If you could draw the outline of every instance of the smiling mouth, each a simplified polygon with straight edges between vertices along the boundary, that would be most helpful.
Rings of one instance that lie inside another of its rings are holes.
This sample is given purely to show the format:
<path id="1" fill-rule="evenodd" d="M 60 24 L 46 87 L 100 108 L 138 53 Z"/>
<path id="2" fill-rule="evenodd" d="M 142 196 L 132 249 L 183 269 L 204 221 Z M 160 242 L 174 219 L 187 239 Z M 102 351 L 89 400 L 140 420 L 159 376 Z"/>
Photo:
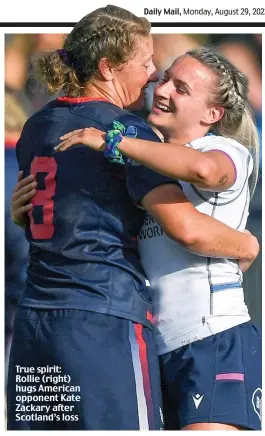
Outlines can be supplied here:
<path id="1" fill-rule="evenodd" d="M 170 109 L 171 108 L 159 102 L 157 102 L 154 107 L 165 113 L 172 113 L 172 110 Z"/>

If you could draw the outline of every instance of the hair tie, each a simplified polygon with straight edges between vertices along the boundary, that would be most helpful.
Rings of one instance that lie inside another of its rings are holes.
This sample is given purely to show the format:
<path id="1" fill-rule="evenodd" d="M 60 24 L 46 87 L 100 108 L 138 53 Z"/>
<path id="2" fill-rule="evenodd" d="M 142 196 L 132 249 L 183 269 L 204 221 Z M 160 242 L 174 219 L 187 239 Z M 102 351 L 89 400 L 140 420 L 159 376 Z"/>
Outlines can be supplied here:
<path id="1" fill-rule="evenodd" d="M 68 52 L 64 49 L 58 49 L 57 52 L 62 61 L 67 65 L 70 66 L 72 65 L 72 62 L 70 61 L 70 57 Z"/>
<path id="2" fill-rule="evenodd" d="M 122 153 L 117 148 L 119 144 L 122 140 L 123 136 L 134 138 L 137 136 L 137 128 L 133 126 L 129 126 L 126 128 L 123 124 L 118 121 L 114 121 L 112 124 L 111 129 L 107 130 L 106 135 L 106 147 L 104 152 L 104 156 L 112 163 L 117 163 L 121 165 L 125 164 Z"/>

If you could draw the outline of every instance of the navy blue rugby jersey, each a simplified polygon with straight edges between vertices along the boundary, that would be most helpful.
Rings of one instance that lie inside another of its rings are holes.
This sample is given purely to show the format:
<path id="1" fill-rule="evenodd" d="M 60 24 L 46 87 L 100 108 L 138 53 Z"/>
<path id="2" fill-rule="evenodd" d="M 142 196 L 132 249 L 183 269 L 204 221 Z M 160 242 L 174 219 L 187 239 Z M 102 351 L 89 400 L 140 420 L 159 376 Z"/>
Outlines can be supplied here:
<path id="1" fill-rule="evenodd" d="M 136 205 L 150 190 L 162 184 L 174 181 L 140 165 L 134 165 L 127 159 L 125 166 L 110 163 L 102 153 L 94 151 L 83 145 L 76 145 L 64 152 L 54 152 L 54 148 L 59 142 L 60 136 L 75 129 L 94 127 L 105 131 L 116 118 L 126 126 L 133 125 L 137 128 L 139 138 L 159 141 L 158 137 L 143 120 L 105 100 L 92 100 L 88 98 L 72 98 L 62 97 L 51 102 L 27 121 L 17 145 L 17 157 L 20 170 L 24 170 L 24 176 L 35 173 L 38 184 L 37 192 L 33 199 L 33 210 L 29 213 L 30 224 L 25 234 L 30 243 L 30 261 L 25 291 L 20 302 L 22 306 L 41 308 L 74 308 L 115 315 L 148 325 L 152 309 L 150 288 L 146 283 L 146 278 L 138 255 L 136 236 L 143 222 L 144 214 Z"/>

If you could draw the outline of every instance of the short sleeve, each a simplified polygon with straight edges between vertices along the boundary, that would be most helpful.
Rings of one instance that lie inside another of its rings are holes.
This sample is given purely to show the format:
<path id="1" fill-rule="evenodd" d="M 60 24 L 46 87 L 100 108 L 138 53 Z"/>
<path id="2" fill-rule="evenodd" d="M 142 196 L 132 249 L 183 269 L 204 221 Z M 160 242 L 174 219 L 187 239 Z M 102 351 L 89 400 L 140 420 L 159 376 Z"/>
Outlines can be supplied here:
<path id="1" fill-rule="evenodd" d="M 125 174 L 128 192 L 133 201 L 138 205 L 140 202 L 147 193 L 159 186 L 168 183 L 172 183 L 178 185 L 182 190 L 182 188 L 178 180 L 164 176 L 130 159 L 126 158 L 125 170 Z M 137 129 L 137 138 L 152 141 L 161 142 L 160 138 L 155 133 L 147 123 L 132 114 L 126 114 L 118 119 L 116 119 L 126 127 L 133 126 Z M 150 154 L 152 151 L 152 145 L 150 142 Z"/>
<path id="2" fill-rule="evenodd" d="M 253 160 L 251 155 L 248 149 L 244 146 L 238 142 L 232 139 L 211 135 L 192 141 L 189 145 L 193 148 L 202 152 L 216 151 L 220 151 L 226 154 L 230 159 L 235 169 L 236 176 L 236 180 L 231 188 L 235 191 L 241 189 L 244 185 L 251 174 L 253 167 Z"/>

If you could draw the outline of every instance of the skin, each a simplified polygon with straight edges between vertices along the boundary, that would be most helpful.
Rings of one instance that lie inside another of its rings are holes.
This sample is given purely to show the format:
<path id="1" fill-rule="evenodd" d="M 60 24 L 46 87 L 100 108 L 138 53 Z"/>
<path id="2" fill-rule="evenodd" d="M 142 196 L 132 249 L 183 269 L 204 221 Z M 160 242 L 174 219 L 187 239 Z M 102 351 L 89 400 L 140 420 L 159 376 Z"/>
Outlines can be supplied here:
<path id="1" fill-rule="evenodd" d="M 155 125 L 162 133 L 166 142 L 175 143 L 181 142 L 185 143 L 203 136 L 208 131 L 210 126 L 221 118 L 224 112 L 223 108 L 216 107 L 208 104 L 208 97 L 211 93 L 216 78 L 213 72 L 207 67 L 203 65 L 198 61 L 189 56 L 181 56 L 173 62 L 170 68 L 166 71 L 163 79 L 159 82 L 154 91 L 154 98 L 151 112 L 149 116 L 149 122 Z M 160 102 L 170 109 L 169 113 L 161 111 L 156 105 Z"/>
<path id="2" fill-rule="evenodd" d="M 135 139 L 123 138 L 118 148 L 122 153 L 138 162 L 170 177 L 193 183 L 202 189 L 218 191 L 222 191 L 232 186 L 235 181 L 235 171 L 231 160 L 223 153 L 216 151 L 212 151 L 204 153 L 182 146 L 193 140 L 205 136 L 211 126 L 219 120 L 224 114 L 224 109 L 210 105 L 208 99 L 217 78 L 210 69 L 189 56 L 180 56 L 165 73 L 164 79 L 158 83 L 155 89 L 152 110 L 148 119 L 163 134 L 166 144 Z M 104 146 L 104 135 L 96 143 L 93 134 L 97 130 L 87 129 L 85 131 L 77 130 L 61 137 L 62 141 L 56 149 L 63 151 L 76 142 L 94 145 L 102 150 Z M 160 103 L 171 111 L 165 112 L 159 108 Z M 152 154 L 149 153 L 152 146 Z"/>
<path id="3" fill-rule="evenodd" d="M 173 69 L 169 72 L 164 85 L 157 85 L 158 97 L 162 101 L 161 87 L 163 92 L 163 102 L 167 102 L 172 111 L 169 115 L 160 113 L 155 107 L 152 111 L 151 118 L 159 129 L 164 121 L 168 132 L 167 138 L 170 139 L 173 128 L 173 122 L 180 126 L 187 116 L 195 122 L 203 137 L 203 130 L 222 116 L 221 108 L 208 107 L 206 100 L 200 101 L 199 95 L 200 91 L 198 82 L 202 81 L 205 89 L 210 89 L 211 80 L 215 79 L 209 76 L 197 66 L 195 70 L 195 79 L 188 85 L 193 91 L 192 97 L 189 93 L 185 101 L 181 89 L 183 85 L 178 79 L 176 86 L 174 75 L 179 74 L 184 74 L 190 63 L 189 59 L 184 66 L 179 63 L 173 64 Z M 216 227 L 221 226 L 223 233 L 234 231 L 221 223 L 217 224 L 211 217 L 201 214 L 191 205 L 178 187 L 172 184 L 167 184 L 154 189 L 145 196 L 142 203 L 146 210 L 151 213 L 173 239 L 177 240 L 177 235 L 171 230 L 183 228 L 182 235 L 188 234 L 191 228 L 199 228 L 198 235 L 185 240 L 184 245 L 196 252 L 196 243 L 200 248 L 202 254 L 200 235 L 210 235 L 211 243 Z M 129 107 L 141 98 L 142 90 L 145 76 L 148 81 L 152 76 L 152 63 L 150 56 L 152 50 L 142 51 L 142 58 L 136 56 L 120 69 L 110 67 L 106 59 L 102 59 L 99 64 L 99 70 L 101 74 L 102 87 L 98 79 L 88 84 L 88 94 L 94 98 L 103 96 L 111 101 L 119 107 Z M 18 184 L 13 194 L 13 218 L 21 219 L 21 212 L 25 210 L 25 204 L 34 195 L 35 187 L 34 180 L 31 176 L 23 180 L 20 173 Z M 92 129 L 82 129 L 84 139 L 80 142 L 80 131 L 62 136 L 63 142 L 56 148 L 62 150 L 66 149 L 74 143 L 90 144 L 91 137 L 84 135 Z M 233 426 L 218 424 L 197 423 L 183 429 L 188 430 L 221 430 L 238 430 Z M 96 144 L 94 148 L 99 150 L 104 148 L 104 133 L 93 131 Z M 186 120 L 183 127 L 183 137 L 187 138 L 191 120 Z M 191 134 L 194 139 L 198 137 L 192 125 Z M 258 246 L 253 259 L 253 252 L 250 256 L 251 264 L 258 253 Z M 209 253 L 209 241 L 206 241 L 205 251 Z M 248 239 L 248 243 L 252 246 L 254 252 L 253 239 Z M 223 179 L 222 184 L 227 183 L 227 179 Z M 192 104 L 196 105 L 196 110 L 192 108 Z M 218 245 L 220 240 L 215 239 Z M 185 221 L 180 217 L 185 216 Z M 249 235 L 245 237 L 255 238 Z M 143 68 L 147 69 L 145 74 Z"/>
<path id="4" fill-rule="evenodd" d="M 196 430 L 209 430 L 207 431 L 215 430 L 224 431 L 228 430 L 229 431 L 244 430 L 243 428 L 236 426 L 226 424 L 214 423 L 195 423 L 186 426 L 181 429 L 182 430 L 189 430 L 187 431 Z"/>
<path id="5" fill-rule="evenodd" d="M 99 62 L 99 73 L 98 77 L 93 77 L 87 84 L 87 94 L 92 98 L 105 98 L 120 108 L 137 109 L 142 108 L 144 101 L 144 96 L 145 90 L 150 82 L 156 82 L 158 78 L 155 67 L 152 61 L 153 51 L 153 41 L 151 35 L 138 40 L 135 53 L 127 62 L 117 67 L 112 67 L 107 58 L 102 58 Z"/>
<path id="6" fill-rule="evenodd" d="M 259 248 L 256 238 L 251 235 L 243 235 L 219 222 L 218 223 L 209 216 L 200 214 L 187 200 L 182 191 L 175 185 L 162 186 L 147 194 L 142 202 L 145 208 L 160 224 L 165 230 L 168 236 L 185 246 L 188 250 L 205 256 L 234 258 L 243 260 L 244 269 L 249 267 L 257 255 Z M 165 84 L 166 89 L 158 84 L 158 98 L 168 98 L 168 107 L 172 107 L 172 112 L 166 114 L 161 111 L 155 114 L 156 119 L 166 118 L 169 129 L 173 130 L 172 126 L 176 124 L 179 114 L 183 120 L 187 111 L 191 111 L 193 99 L 196 104 L 196 110 L 192 110 L 192 118 L 198 128 L 191 133 L 192 138 L 202 136 L 208 131 L 210 125 L 221 117 L 224 109 L 210 106 L 206 101 L 206 95 L 200 93 L 203 84 L 209 93 L 215 78 L 208 69 L 196 61 L 192 63 L 193 59 L 187 56 L 182 56 L 178 62 L 173 63 L 172 72 L 168 72 L 168 79 Z M 222 190 L 233 183 L 235 176 L 233 166 L 223 153 L 217 152 L 208 153 L 211 157 L 215 155 L 215 161 L 204 153 L 182 147 L 178 167 L 185 172 L 182 177 L 176 177 L 208 187 L 214 177 L 214 182 L 212 186 L 216 191 L 216 185 L 221 185 Z M 125 85 L 125 76 L 128 80 L 127 69 L 141 72 L 144 65 L 136 55 L 129 62 L 122 70 L 120 78 L 121 83 L 117 87 L 117 71 L 109 66 L 104 58 L 100 64 L 101 75 L 104 80 L 104 91 L 108 89 L 109 99 L 113 95 L 114 85 L 116 91 L 113 102 L 124 105 L 132 103 L 132 99 L 137 99 L 144 81 L 134 77 L 134 86 Z M 101 149 L 104 144 L 104 133 L 100 132 L 95 129 L 84 129 L 62 136 L 63 141 L 56 149 L 65 150 L 74 143 L 83 143 L 89 146 L 96 143 L 96 148 Z M 183 76 L 179 78 L 179 71 L 186 73 L 192 65 L 194 73 L 189 75 L 187 98 L 179 100 L 178 93 L 185 94 L 185 90 L 179 91 L 179 84 L 183 85 Z M 153 143 L 152 156 L 156 154 L 157 148 L 162 151 L 161 161 L 170 164 L 164 156 L 165 145 L 175 150 L 176 144 L 163 144 Z M 142 53 L 142 59 L 146 61 L 146 56 L 151 53 L 150 39 L 148 42 L 149 51 L 145 48 Z M 137 140 L 140 146 L 144 143 L 147 147 L 147 160 L 150 154 L 150 142 Z M 90 93 L 97 88 L 97 81 L 89 85 Z M 225 160 L 226 168 L 225 174 L 221 164 Z M 204 164 L 198 169 L 197 159 Z M 180 218 L 186 216 L 185 222 Z M 150 78 L 153 70 L 149 70 Z M 200 109 L 202 114 L 197 114 Z"/>

